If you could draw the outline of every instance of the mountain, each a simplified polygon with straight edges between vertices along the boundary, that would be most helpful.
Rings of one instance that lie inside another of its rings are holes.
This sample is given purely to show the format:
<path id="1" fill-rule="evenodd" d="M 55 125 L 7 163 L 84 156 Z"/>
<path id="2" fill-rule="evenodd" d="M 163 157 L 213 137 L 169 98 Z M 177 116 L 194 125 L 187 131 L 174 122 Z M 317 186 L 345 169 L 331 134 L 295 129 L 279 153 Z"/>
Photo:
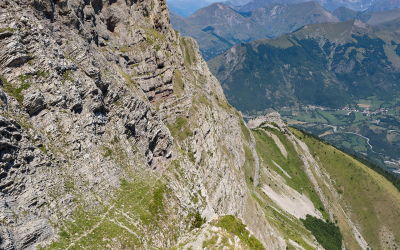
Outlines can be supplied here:
<path id="1" fill-rule="evenodd" d="M 360 11 L 354 11 L 344 7 L 339 8 L 333 12 L 333 15 L 337 17 L 340 21 L 344 21 L 356 19 L 360 19 L 362 21 L 372 25 L 376 25 L 393 20 L 399 17 L 400 17 L 400 9 L 394 9 L 385 11 L 369 12 L 364 13 Z"/>
<path id="2" fill-rule="evenodd" d="M 298 3 L 307 2 L 307 0 L 253 0 L 249 2 L 241 7 L 240 12 L 250 12 L 266 6 L 270 4 L 296 4 Z"/>
<path id="3" fill-rule="evenodd" d="M 397 32 L 399 35 L 400 31 L 400 18 L 396 18 L 396 19 L 390 21 L 384 22 L 378 25 L 378 27 L 384 30 L 391 32 Z"/>
<path id="4" fill-rule="evenodd" d="M 334 15 L 325 9 L 315 1 L 296 4 L 271 4 L 256 10 L 252 12 L 251 19 L 262 26 L 265 27 L 268 33 L 267 37 L 277 37 L 285 33 L 289 33 L 298 29 L 307 24 L 311 24 L 329 22 L 337 22 L 338 20 Z"/>
<path id="5" fill-rule="evenodd" d="M 365 11 L 370 7 L 376 4 L 385 1 L 383 0 L 318 0 L 317 2 L 329 11 L 333 11 L 340 7 L 345 7 L 357 11 Z M 252 0 L 252 1 L 243 6 L 240 10 L 242 12 L 249 12 L 272 3 L 289 4 L 299 3 L 302 2 L 307 2 L 304 0 Z M 391 5 L 390 3 L 386 5 Z"/>
<path id="6" fill-rule="evenodd" d="M 400 126 L 396 122 L 398 104 L 397 97 L 400 90 L 397 80 L 400 76 L 400 64 L 399 35 L 364 23 L 358 20 L 353 20 L 344 22 L 307 25 L 298 31 L 273 39 L 258 40 L 247 44 L 240 44 L 208 62 L 211 71 L 219 80 L 230 103 L 246 115 L 253 115 L 277 109 L 297 126 L 304 125 L 306 130 L 321 136 L 338 146 L 361 152 L 387 169 L 398 170 L 400 146 L 397 136 L 389 134 L 400 132 Z M 352 113 L 356 115 L 353 120 L 349 115 Z M 389 27 L 396 27 L 394 22 Z"/>
<path id="7" fill-rule="evenodd" d="M 214 34 L 210 31 L 204 31 L 197 27 L 192 24 L 183 17 L 173 13 L 170 14 L 171 20 L 171 24 L 175 30 L 178 30 L 179 32 L 195 39 L 198 44 L 199 44 L 202 55 L 205 60 L 209 60 L 221 53 L 235 45 L 219 36 Z"/>
<path id="8" fill-rule="evenodd" d="M 272 3 L 249 12 L 238 12 L 227 5 L 222 3 L 215 3 L 199 10 L 190 16 L 185 18 L 177 15 L 171 15 L 171 23 L 173 27 L 184 35 L 195 38 L 199 45 L 201 53 L 206 61 L 210 60 L 235 45 L 241 43 L 246 43 L 258 39 L 278 37 L 283 34 L 292 32 L 307 24 L 344 21 L 355 19 L 359 19 L 371 25 L 377 25 L 400 17 L 400 9 L 377 12 L 372 12 L 364 13 L 360 11 L 354 11 L 342 6 L 331 13 L 314 1 L 295 4 L 276 4 Z M 251 2 L 254 4 L 259 2 Z"/>
<path id="9" fill-rule="evenodd" d="M 284 35 L 276 39 L 264 40 L 259 40 L 249 44 L 242 44 L 236 46 L 222 55 L 209 62 L 212 71 L 226 88 L 225 92 L 229 100 L 241 111 L 256 109 L 261 110 L 272 105 L 285 105 L 290 101 L 306 101 L 317 105 L 336 106 L 345 106 L 353 95 L 361 97 L 378 92 L 384 97 L 390 92 L 397 88 L 393 80 L 385 81 L 385 86 L 381 81 L 386 74 L 390 73 L 397 77 L 398 63 L 398 55 L 394 52 L 395 46 L 391 43 L 399 43 L 398 38 L 359 21 L 348 21 L 339 23 L 308 25 L 296 32 Z M 245 93 L 253 98 L 251 102 L 240 96 L 241 100 L 235 99 L 236 93 Z M 356 85 L 352 76 L 350 74 L 365 74 L 365 80 L 358 79 Z M 385 46 L 389 46 L 395 55 L 394 57 L 390 55 Z M 367 74 L 368 68 L 377 66 L 373 72 Z M 350 49 L 355 43 L 362 44 L 355 47 L 357 49 Z M 245 70 L 256 65 L 260 65 L 250 71 Z M 254 102 L 254 96 L 259 96 L 262 98 Z M 336 82 L 333 90 L 329 82 Z M 374 47 L 373 51 L 368 51 L 367 46 Z M 262 79 L 274 79 L 268 83 Z M 249 87 L 251 91 L 243 91 Z M 321 85 L 321 78 L 325 83 Z M 382 64 L 380 60 L 385 60 Z M 243 85 L 242 82 L 249 83 Z"/>
<path id="10" fill-rule="evenodd" d="M 397 46 L 400 42 L 399 37 L 364 23 L 358 20 L 345 22 L 308 25 L 293 33 L 286 34 L 275 39 L 263 40 L 258 40 L 248 44 L 241 44 L 236 46 L 209 62 L 210 69 L 223 85 L 225 93 L 229 101 L 242 112 L 247 112 L 251 110 L 262 110 L 274 106 L 285 106 L 290 103 L 304 103 L 332 107 L 344 107 L 355 98 L 362 98 L 376 94 L 382 98 L 395 98 L 394 94 L 399 90 L 395 80 L 399 77 L 400 58 L 396 51 Z"/>
<path id="11" fill-rule="evenodd" d="M 205 8 L 202 8 L 186 19 L 188 21 L 204 31 L 212 31 L 212 33 L 224 39 L 233 44 L 244 42 L 248 42 L 258 37 L 263 36 L 263 29 L 260 25 L 244 15 L 232 9 L 227 5 L 220 3 L 215 3 Z"/>
<path id="12" fill-rule="evenodd" d="M 242 6 L 246 4 L 252 0 L 229 0 L 227 1 L 223 1 L 224 4 L 236 6 Z"/>
<path id="13" fill-rule="evenodd" d="M 396 9 L 400 8 L 400 2 L 397 0 L 388 0 L 380 2 L 379 2 L 376 4 L 367 9 L 365 12 L 371 12 L 384 11 L 389 10 Z"/>
<path id="14" fill-rule="evenodd" d="M 169 10 L 172 12 L 177 13 L 178 15 L 186 17 L 189 16 L 198 10 L 209 5 L 210 3 L 204 0 L 168 0 L 167 2 Z"/>
<path id="15" fill-rule="evenodd" d="M 294 31 L 306 24 L 324 22 L 335 22 L 339 20 L 329 12 L 322 8 L 317 2 L 309 2 L 291 5 L 272 4 L 248 13 L 241 13 L 234 10 L 225 4 L 219 3 L 215 3 L 205 8 L 199 10 L 188 18 L 181 18 L 177 16 L 171 16 L 171 21 L 173 28 L 179 31 L 184 35 L 194 37 L 197 41 L 204 58 L 210 60 L 222 52 L 236 44 L 252 41 L 256 39 L 271 37 L 275 37 L 285 33 Z M 194 25 L 199 29 L 193 29 Z"/>
<path id="16" fill-rule="evenodd" d="M 392 175 L 341 151 L 319 139 L 285 124 L 276 112 L 245 123 L 239 112 L 228 103 L 220 84 L 210 72 L 193 38 L 183 37 L 172 29 L 167 4 L 162 0 L 122 1 L 28 1 L 0 0 L 0 249 L 258 249 L 357 249 L 399 247 L 400 227 L 400 185 Z"/>
<path id="17" fill-rule="evenodd" d="M 356 11 L 349 9 L 345 7 L 338 7 L 333 13 L 333 15 L 337 17 L 339 20 L 340 21 L 346 21 L 351 20 L 358 19 L 365 22 L 367 21 L 368 17 L 370 17 L 370 14 L 366 14 L 360 11 Z"/>

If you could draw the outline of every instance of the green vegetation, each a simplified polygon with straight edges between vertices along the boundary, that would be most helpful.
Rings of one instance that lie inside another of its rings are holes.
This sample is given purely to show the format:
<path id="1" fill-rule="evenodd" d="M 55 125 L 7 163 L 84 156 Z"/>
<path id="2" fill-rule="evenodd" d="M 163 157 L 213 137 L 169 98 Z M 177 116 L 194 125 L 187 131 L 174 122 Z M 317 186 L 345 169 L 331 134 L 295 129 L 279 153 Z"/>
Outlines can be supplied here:
<path id="1" fill-rule="evenodd" d="M 65 81 L 73 81 L 72 75 L 73 77 L 73 72 L 70 70 L 65 71 L 62 75 L 63 75 L 63 81 L 61 82 L 65 83 Z"/>
<path id="2" fill-rule="evenodd" d="M 188 38 L 182 37 L 181 40 L 183 45 L 183 49 L 185 52 L 185 56 L 186 62 L 190 65 L 192 65 L 192 63 L 195 63 L 195 59 L 194 52 L 191 46 L 190 42 L 186 42 L 186 39 Z"/>
<path id="3" fill-rule="evenodd" d="M 215 245 L 217 243 L 218 237 L 217 235 L 213 235 L 211 239 L 206 239 L 208 240 L 203 241 L 202 247 L 205 249 L 207 249 L 207 247 L 211 247 Z"/>
<path id="4" fill-rule="evenodd" d="M 243 224 L 241 220 L 236 218 L 232 215 L 227 215 L 220 218 L 215 225 L 225 229 L 227 232 L 232 234 L 238 236 L 241 241 L 247 245 L 250 249 L 259 250 L 263 250 L 264 248 L 260 241 L 252 235 L 251 236 L 249 232 L 246 228 L 246 225 Z"/>
<path id="5" fill-rule="evenodd" d="M 188 137 L 193 135 L 193 131 L 190 128 L 190 126 L 188 122 L 188 119 L 184 117 L 178 117 L 175 122 L 175 123 L 167 125 L 173 137 L 178 140 L 181 141 L 187 138 Z"/>
<path id="6" fill-rule="evenodd" d="M 4 77 L 0 76 L 0 80 L 2 81 L 5 86 L 4 86 L 3 90 L 15 98 L 19 103 L 21 106 L 24 99 L 24 95 L 20 93 L 24 90 L 27 90 L 30 86 L 30 84 L 28 80 L 30 80 L 31 76 L 29 75 L 20 75 L 18 77 L 21 82 L 20 86 L 17 88 L 16 88 L 5 79 Z"/>
<path id="7" fill-rule="evenodd" d="M 327 250 L 342 250 L 342 235 L 339 228 L 333 223 L 329 222 L 325 222 L 320 219 L 314 217 L 310 215 L 307 215 L 305 220 L 301 218 L 301 220 L 307 229 L 310 230 L 322 247 Z"/>
<path id="8" fill-rule="evenodd" d="M 206 219 L 202 217 L 201 216 L 199 212 L 197 211 L 195 215 L 193 215 L 193 219 L 191 227 L 193 228 L 191 229 L 196 228 L 200 228 L 206 221 Z"/>
<path id="9" fill-rule="evenodd" d="M 47 77 L 49 74 L 49 70 L 48 70 L 44 72 L 39 71 L 38 70 L 37 75 L 43 77 Z"/>
<path id="10" fill-rule="evenodd" d="M 157 40 L 165 40 L 166 38 L 166 37 L 154 29 L 152 28 L 147 28 L 146 31 L 147 35 L 151 37 L 152 39 Z"/>
<path id="11" fill-rule="evenodd" d="M 298 192 L 306 194 L 313 203 L 315 207 L 319 209 L 323 216 L 328 220 L 329 216 L 326 212 L 323 205 L 316 192 L 312 184 L 305 173 L 303 162 L 299 157 L 292 143 L 287 139 L 285 135 L 275 129 L 265 128 L 265 130 L 277 136 L 287 151 L 287 158 L 284 157 L 273 139 L 266 134 L 263 129 L 252 130 L 257 145 L 256 150 L 258 155 L 264 162 L 268 164 L 268 168 L 272 169 L 277 173 L 281 175 L 289 186 Z M 274 164 L 272 160 L 280 166 L 290 177 L 290 178 L 283 173 L 281 169 Z M 273 182 L 268 179 L 264 179 L 265 184 L 273 184 Z"/>
<path id="12" fill-rule="evenodd" d="M 47 150 L 45 146 L 39 147 L 39 149 L 45 154 L 47 154 Z"/>
<path id="13" fill-rule="evenodd" d="M 203 94 L 199 94 L 199 96 L 193 100 L 193 104 L 195 105 L 198 104 L 202 104 L 209 107 L 210 109 L 212 108 L 212 104 L 210 100 Z"/>
<path id="14" fill-rule="evenodd" d="M 251 137 L 249 129 L 248 129 L 244 123 L 244 120 L 242 119 L 240 119 L 241 130 L 245 140 L 247 141 L 245 142 L 251 143 Z"/>
<path id="15" fill-rule="evenodd" d="M 120 46 L 119 49 L 120 52 L 125 53 L 129 52 L 130 50 L 127 45 L 122 45 L 124 46 Z"/>
<path id="16" fill-rule="evenodd" d="M 9 28 L 2 28 L 0 29 L 0 33 L 2 33 L 6 31 L 8 31 L 12 33 L 13 33 L 17 30 L 15 29 L 14 29 L 7 27 Z"/>
<path id="17" fill-rule="evenodd" d="M 47 249 L 64 249 L 71 245 L 70 249 L 104 249 L 109 248 L 110 242 L 116 241 L 126 248 L 133 249 L 144 248 L 144 241 L 147 237 L 151 244 L 152 238 L 161 233 L 173 244 L 176 240 L 179 232 L 174 226 L 176 220 L 168 215 L 168 209 L 165 204 L 165 197 L 171 194 L 169 190 L 164 183 L 164 180 L 157 180 L 147 176 L 145 181 L 139 176 L 134 176 L 134 180 L 128 181 L 122 178 L 120 188 L 116 189 L 116 194 L 115 198 L 111 200 L 109 206 L 99 201 L 99 205 L 94 207 L 76 196 L 77 207 L 73 213 L 71 220 L 67 219 L 60 224 L 60 238 L 57 242 L 53 242 Z M 140 224 L 131 223 L 138 221 Z"/>
<path id="18" fill-rule="evenodd" d="M 182 93 L 183 95 L 185 85 L 183 81 L 183 77 L 182 72 L 178 69 L 176 69 L 175 72 L 174 90 L 174 91 L 178 97 L 181 97 Z"/>
<path id="19" fill-rule="evenodd" d="M 353 154 L 349 154 L 350 156 L 362 164 L 368 167 L 377 173 L 382 176 L 394 185 L 399 191 L 400 193 L 400 180 L 394 173 L 387 171 L 386 171 L 377 165 L 365 159 Z M 314 135 L 303 130 L 300 131 L 304 134 L 304 138 L 312 138 L 325 144 L 335 148 L 340 151 L 341 151 L 346 154 L 348 154 L 346 151 L 333 145 Z"/>
<path id="20" fill-rule="evenodd" d="M 128 86 L 130 86 L 134 88 L 135 89 L 137 89 L 136 85 L 137 85 L 135 81 L 131 78 L 132 77 L 122 71 L 118 71 L 126 81 L 128 84 Z"/>
<path id="21" fill-rule="evenodd" d="M 253 177 L 255 173 L 255 168 L 254 164 L 255 160 L 249 147 L 245 145 L 243 145 L 243 146 L 245 153 L 245 162 L 244 166 L 243 166 L 246 179 L 246 183 L 248 187 L 250 190 L 253 189 Z"/>
<path id="22" fill-rule="evenodd" d="M 363 233 L 364 238 L 372 249 L 384 248 L 386 242 L 380 241 L 380 228 L 384 227 L 397 237 L 400 235 L 400 229 L 398 225 L 400 222 L 400 207 L 399 190 L 384 177 L 362 163 L 357 159 L 341 151 L 317 137 L 310 134 L 304 133 L 294 128 L 290 128 L 291 132 L 297 137 L 301 139 L 306 143 L 314 157 L 317 157 L 330 176 L 333 187 L 337 190 L 342 190 L 340 203 L 342 207 L 346 206 L 351 207 L 351 221 L 357 221 L 358 226 Z M 347 237 L 339 223 L 344 239 L 351 237 L 351 233 L 347 232 Z"/>
<path id="23" fill-rule="evenodd" d="M 113 152 L 110 148 L 106 147 L 104 147 L 104 151 L 103 155 L 104 157 L 108 157 L 112 156 Z"/>
<path id="24" fill-rule="evenodd" d="M 69 179 L 67 181 L 66 179 L 65 186 L 66 190 L 69 191 L 73 190 L 75 186 L 74 181 Z"/>
<path id="25" fill-rule="evenodd" d="M 147 43 L 150 45 L 154 45 L 155 50 L 158 51 L 162 48 L 161 47 L 159 44 L 161 41 L 166 39 L 164 35 L 161 34 L 152 28 L 146 28 Z"/>
<path id="26" fill-rule="evenodd" d="M 120 140 L 118 136 L 116 135 L 115 135 L 111 142 L 111 144 L 117 144 Z"/>

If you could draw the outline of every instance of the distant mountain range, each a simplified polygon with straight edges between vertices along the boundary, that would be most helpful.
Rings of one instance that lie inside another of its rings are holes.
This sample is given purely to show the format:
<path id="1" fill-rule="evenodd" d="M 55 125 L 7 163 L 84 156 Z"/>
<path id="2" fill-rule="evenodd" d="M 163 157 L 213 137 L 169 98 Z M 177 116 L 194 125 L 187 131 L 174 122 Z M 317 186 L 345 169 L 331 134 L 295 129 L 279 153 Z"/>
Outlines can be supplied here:
<path id="1" fill-rule="evenodd" d="M 359 19 L 362 21 L 372 25 L 376 25 L 382 23 L 390 21 L 399 17 L 400 17 L 400 9 L 395 9 L 383 11 L 373 12 L 365 12 L 365 13 L 358 11 L 354 11 L 344 7 L 341 7 L 336 10 L 332 13 L 340 20 L 338 21 L 345 21 L 355 19 Z"/>
<path id="2" fill-rule="evenodd" d="M 387 31 L 392 32 L 396 35 L 400 35 L 400 18 L 397 18 L 397 19 L 379 24 L 378 27 Z"/>
<path id="3" fill-rule="evenodd" d="M 239 11 L 242 12 L 250 12 L 258 9 L 262 7 L 266 6 L 270 4 L 294 4 L 306 2 L 309 0 L 253 0 L 248 3 L 242 6 Z"/>
<path id="4" fill-rule="evenodd" d="M 369 11 L 378 11 L 387 10 L 391 9 L 398 8 L 399 2 L 398 0 L 339 0 L 317 0 L 318 3 L 328 10 L 333 11 L 340 7 L 346 7 L 353 10 L 358 11 L 364 11 L 370 8 L 372 9 Z M 242 12 L 247 12 L 252 11 L 272 3 L 287 4 L 292 4 L 304 2 L 308 0 L 253 0 L 245 5 L 239 10 Z M 375 5 L 377 5 L 376 10 L 373 10 Z"/>
<path id="5" fill-rule="evenodd" d="M 252 0 L 230 0 L 226 1 L 220 1 L 223 2 L 226 4 L 236 6 L 242 6 L 250 2 Z"/>
<path id="6" fill-rule="evenodd" d="M 212 72 L 219 80 L 223 86 L 226 95 L 230 103 L 243 112 L 254 110 L 265 110 L 266 108 L 299 104 L 310 104 L 336 108 L 342 108 L 354 100 L 376 95 L 383 99 L 395 98 L 400 90 L 399 78 L 400 80 L 400 36 L 379 28 L 371 26 L 358 20 L 352 20 L 344 22 L 307 25 L 293 33 L 283 35 L 275 39 L 258 40 L 250 43 L 237 45 L 208 63 Z M 398 19 L 391 23 L 384 23 L 385 27 L 399 27 Z"/>
<path id="7" fill-rule="evenodd" d="M 314 1 L 295 4 L 271 4 L 257 9 L 250 12 L 240 12 L 233 9 L 227 5 L 222 3 L 215 3 L 199 10 L 187 18 L 171 14 L 171 23 L 174 29 L 179 31 L 182 35 L 192 37 L 196 39 L 198 43 L 204 59 L 208 61 L 236 44 L 245 43 L 258 39 L 270 38 L 274 38 L 286 33 L 292 32 L 307 24 L 345 21 L 353 19 L 359 19 L 370 24 L 375 25 L 400 17 L 400 9 L 378 12 L 363 13 L 358 11 L 354 11 L 344 7 L 338 9 L 332 13 L 323 8 L 320 4 Z M 287 0 L 290 1 L 299 1 L 297 0 Z"/>
<path id="8" fill-rule="evenodd" d="M 388 1 L 383 1 L 376 4 L 367 9 L 366 12 L 371 12 L 382 11 L 389 10 L 393 9 L 400 8 L 400 1 L 398 0 L 386 0 Z"/>
<path id="9" fill-rule="evenodd" d="M 167 4 L 169 8 L 170 12 L 173 12 L 181 16 L 186 17 L 190 16 L 191 15 L 198 10 L 211 4 L 213 3 L 208 1 L 202 0 L 167 0 Z M 252 0 L 230 0 L 226 1 L 221 1 L 228 5 L 232 8 L 238 10 L 244 5 L 250 2 Z"/>
<path id="10" fill-rule="evenodd" d="M 331 11 L 333 11 L 340 7 L 345 7 L 357 11 L 369 12 L 382 11 L 400 8 L 400 0 L 317 0 L 323 7 Z M 234 0 L 230 0 L 221 2 L 229 6 L 233 9 L 240 12 L 249 12 L 265 6 L 269 4 L 294 4 L 309 1 L 307 0 Z M 204 0 L 166 0 L 170 11 L 184 17 L 188 17 L 198 10 L 211 4 L 212 3 Z"/>
<path id="11" fill-rule="evenodd" d="M 175 13 L 181 16 L 185 17 L 189 16 L 199 9 L 200 9 L 207 6 L 211 4 L 211 3 L 204 0 L 167 0 L 167 4 L 170 11 Z"/>

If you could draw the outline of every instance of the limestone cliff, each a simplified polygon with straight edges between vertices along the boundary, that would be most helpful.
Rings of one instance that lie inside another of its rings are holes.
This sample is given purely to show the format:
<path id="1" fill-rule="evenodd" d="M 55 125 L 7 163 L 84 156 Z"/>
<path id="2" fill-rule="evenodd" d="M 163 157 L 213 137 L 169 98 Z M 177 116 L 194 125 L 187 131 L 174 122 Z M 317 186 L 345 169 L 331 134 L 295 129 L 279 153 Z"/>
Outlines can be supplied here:
<path id="1" fill-rule="evenodd" d="M 171 28 L 167 6 L 164 0 L 121 1 L 43 0 L 26 1 L 0 0 L 1 124 L 0 234 L 1 249 L 30 249 L 40 246 L 54 248 L 118 248 L 145 249 L 150 247 L 167 248 L 176 244 L 180 235 L 191 230 L 197 211 L 209 221 L 223 214 L 232 214 L 243 220 L 251 232 L 268 248 L 282 248 L 286 244 L 271 227 L 247 188 L 244 176 L 245 151 L 243 145 L 252 143 L 244 134 L 250 134 L 237 112 L 226 101 L 219 83 L 210 73 L 198 50 L 196 41 L 182 37 Z M 102 231 L 101 238 L 96 230 Z"/>

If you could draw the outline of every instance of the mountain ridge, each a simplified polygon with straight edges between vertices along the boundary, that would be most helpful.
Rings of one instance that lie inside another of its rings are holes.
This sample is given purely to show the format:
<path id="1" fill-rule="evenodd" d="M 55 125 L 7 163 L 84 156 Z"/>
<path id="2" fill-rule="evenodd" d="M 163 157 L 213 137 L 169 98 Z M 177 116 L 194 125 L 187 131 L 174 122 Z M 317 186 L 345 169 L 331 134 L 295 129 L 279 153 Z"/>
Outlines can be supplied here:
<path id="1" fill-rule="evenodd" d="M 197 38 L 203 55 L 207 61 L 230 47 L 236 44 L 262 38 L 270 38 L 278 36 L 285 33 L 291 32 L 301 27 L 306 24 L 322 22 L 336 22 L 338 19 L 320 6 L 317 2 L 312 1 L 293 5 L 273 4 L 260 8 L 255 11 L 247 13 L 240 13 L 221 3 L 215 3 L 205 8 L 199 10 L 189 17 L 183 19 L 191 24 L 184 26 L 181 18 L 173 16 L 171 22 L 174 28 L 186 35 Z M 194 25 L 201 30 L 193 34 L 193 30 L 187 27 Z M 209 42 L 205 37 L 211 37 Z M 220 42 L 214 42 L 210 40 L 218 41 Z M 231 46 L 226 45 L 231 44 Z"/>
<path id="2" fill-rule="evenodd" d="M 226 83 L 225 92 L 227 95 L 228 100 L 232 100 L 229 94 L 230 87 L 228 83 L 228 77 L 229 79 L 237 66 L 239 70 L 244 66 L 242 60 L 246 60 L 248 51 L 250 50 L 258 51 L 258 47 L 264 45 L 273 47 L 282 50 L 296 48 L 297 44 L 302 40 L 314 43 L 309 49 L 313 47 L 318 48 L 320 54 L 312 60 L 325 60 L 333 56 L 328 52 L 338 50 L 340 50 L 334 47 L 330 49 L 325 45 L 331 46 L 334 41 L 337 46 L 353 41 L 356 34 L 361 37 L 365 34 L 371 34 L 378 33 L 379 29 L 364 23 L 358 20 L 352 20 L 339 23 L 329 23 L 306 25 L 300 29 L 293 33 L 284 35 L 273 39 L 257 40 L 248 44 L 237 45 L 220 56 L 210 61 L 209 64 L 211 70 L 221 82 L 224 87 Z M 346 72 L 346 69 L 339 65 L 331 64 L 331 61 L 326 61 L 326 65 L 330 65 L 327 74 L 331 74 L 336 71 L 339 72 Z M 393 69 L 398 71 L 397 57 L 393 57 L 394 62 L 388 62 L 388 65 L 392 64 Z M 395 41 L 394 37 L 385 33 L 381 37 L 385 39 L 388 44 L 392 46 L 390 38 L 384 38 L 386 35 L 390 37 Z M 311 54 L 307 54 L 307 51 L 301 51 L 302 55 L 309 60 Z M 315 40 L 313 39 L 327 39 L 332 42 L 328 42 L 322 43 L 322 40 Z M 225 71 L 220 69 L 227 68 L 228 64 L 231 71 Z M 275 56 L 276 60 L 281 61 L 277 53 Z M 330 76 L 336 82 L 338 81 L 336 77 Z M 243 112 L 246 111 L 242 108 L 238 108 Z M 325 105 L 321 103 L 316 103 L 316 105 Z M 249 77 L 248 73 L 242 76 Z M 264 65 L 260 60 L 259 65 Z M 320 99 L 327 101 L 329 98 Z M 262 60 L 262 56 L 260 54 L 259 59 Z M 345 92 L 339 95 L 345 96 Z M 224 60 L 229 58 L 229 62 Z M 321 29 L 321 35 L 319 32 Z M 332 60 L 338 60 L 334 58 Z M 246 82 L 249 80 L 243 80 Z M 325 104 L 327 106 L 333 106 Z"/>
<path id="3" fill-rule="evenodd" d="M 382 11 L 394 9 L 400 8 L 400 4 L 398 1 L 394 0 L 388 0 L 380 2 L 379 2 L 376 4 L 367 9 L 365 12 L 371 12 Z"/>
<path id="4" fill-rule="evenodd" d="M 326 0 L 317 0 L 317 2 L 325 8 L 332 12 L 336 10 L 337 8 L 341 7 L 345 7 L 351 9 L 355 11 L 364 11 L 369 8 L 373 8 L 374 4 L 378 4 L 386 0 L 380 0 L 376 1 L 372 0 L 334 0 L 330 1 Z M 303 2 L 306 2 L 306 0 L 252 0 L 252 1 L 243 6 L 239 11 L 247 12 L 252 11 L 272 3 L 280 3 L 291 4 Z M 388 4 L 391 5 L 393 4 Z"/>

